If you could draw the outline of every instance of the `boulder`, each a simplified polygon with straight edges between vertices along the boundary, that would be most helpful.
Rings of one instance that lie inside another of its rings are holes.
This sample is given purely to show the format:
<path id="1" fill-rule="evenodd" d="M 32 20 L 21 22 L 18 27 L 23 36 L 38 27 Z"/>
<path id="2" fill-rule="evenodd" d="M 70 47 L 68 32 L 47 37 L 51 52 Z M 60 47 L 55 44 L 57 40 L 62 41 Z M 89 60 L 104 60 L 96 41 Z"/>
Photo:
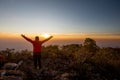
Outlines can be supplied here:
<path id="1" fill-rule="evenodd" d="M 13 63 L 7 63 L 2 67 L 6 70 L 14 70 L 18 65 L 19 64 Z"/>

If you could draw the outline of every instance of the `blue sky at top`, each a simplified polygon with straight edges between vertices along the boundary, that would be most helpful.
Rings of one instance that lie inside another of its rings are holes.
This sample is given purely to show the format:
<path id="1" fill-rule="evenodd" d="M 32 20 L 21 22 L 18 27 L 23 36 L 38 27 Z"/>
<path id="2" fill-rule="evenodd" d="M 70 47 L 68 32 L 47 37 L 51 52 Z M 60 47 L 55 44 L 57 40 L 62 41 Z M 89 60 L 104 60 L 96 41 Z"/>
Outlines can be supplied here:
<path id="1" fill-rule="evenodd" d="M 118 0 L 0 0 L 0 32 L 17 33 L 61 33 L 65 34 L 66 33 L 110 33 L 119 33 L 120 29 L 120 1 Z"/>

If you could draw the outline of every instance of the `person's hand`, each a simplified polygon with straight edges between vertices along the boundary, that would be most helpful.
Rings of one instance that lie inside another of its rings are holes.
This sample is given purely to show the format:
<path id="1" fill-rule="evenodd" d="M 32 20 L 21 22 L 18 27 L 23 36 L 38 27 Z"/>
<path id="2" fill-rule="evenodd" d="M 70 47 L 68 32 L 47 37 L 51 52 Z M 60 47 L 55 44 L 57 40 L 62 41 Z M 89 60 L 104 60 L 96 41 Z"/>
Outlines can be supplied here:
<path id="1" fill-rule="evenodd" d="M 22 34 L 21 34 L 22 37 L 26 36 Z"/>
<path id="2" fill-rule="evenodd" d="M 54 36 L 49 36 L 52 38 Z"/>

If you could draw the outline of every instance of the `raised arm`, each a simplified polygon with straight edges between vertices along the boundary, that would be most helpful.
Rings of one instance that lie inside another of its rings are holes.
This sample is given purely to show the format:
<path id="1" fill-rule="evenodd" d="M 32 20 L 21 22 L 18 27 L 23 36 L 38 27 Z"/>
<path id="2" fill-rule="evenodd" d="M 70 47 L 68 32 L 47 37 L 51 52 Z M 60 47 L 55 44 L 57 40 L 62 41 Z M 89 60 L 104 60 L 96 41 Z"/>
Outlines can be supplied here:
<path id="1" fill-rule="evenodd" d="M 22 37 L 28 41 L 32 43 L 34 41 L 30 39 L 29 38 L 22 34 L 21 35 Z"/>
<path id="2" fill-rule="evenodd" d="M 42 41 L 42 43 L 43 43 L 51 39 L 53 36 L 50 36 L 50 37 Z"/>

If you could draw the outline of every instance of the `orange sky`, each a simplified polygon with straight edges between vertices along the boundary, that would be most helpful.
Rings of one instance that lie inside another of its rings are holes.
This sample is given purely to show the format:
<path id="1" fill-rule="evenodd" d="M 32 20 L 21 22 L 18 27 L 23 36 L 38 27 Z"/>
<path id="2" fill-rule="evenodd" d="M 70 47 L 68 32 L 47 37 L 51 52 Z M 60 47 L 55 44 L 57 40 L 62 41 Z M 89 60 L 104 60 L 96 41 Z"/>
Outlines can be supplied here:
<path id="1" fill-rule="evenodd" d="M 84 39 L 90 37 L 88 38 L 99 39 L 120 39 L 120 34 L 111 34 L 107 33 L 99 34 L 100 33 L 96 34 L 92 33 L 87 33 L 73 34 L 57 34 L 53 33 L 49 35 L 53 35 L 53 40 L 62 40 L 60 39 L 64 40 L 69 39 L 75 40 L 73 39 Z M 0 39 L 7 39 L 5 38 L 12 39 L 21 39 L 21 35 L 20 37 L 21 34 L 19 34 L 15 33 L 17 34 L 7 33 L 0 33 Z M 44 37 L 40 35 L 43 35 L 41 34 L 24 34 L 28 37 L 34 39 L 35 36 L 38 36 L 42 39 L 44 39 Z"/>

